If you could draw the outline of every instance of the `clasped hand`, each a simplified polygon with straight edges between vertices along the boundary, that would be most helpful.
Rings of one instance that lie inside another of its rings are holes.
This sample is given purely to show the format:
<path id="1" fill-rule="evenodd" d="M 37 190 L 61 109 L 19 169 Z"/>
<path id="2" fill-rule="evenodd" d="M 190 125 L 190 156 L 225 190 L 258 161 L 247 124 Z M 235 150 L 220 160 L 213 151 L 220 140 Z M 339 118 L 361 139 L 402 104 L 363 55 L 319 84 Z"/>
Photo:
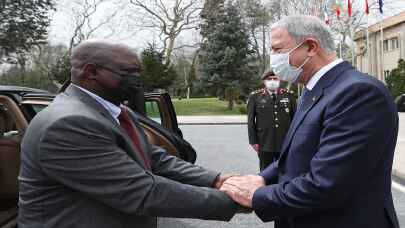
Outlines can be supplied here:
<path id="1" fill-rule="evenodd" d="M 221 185 L 220 190 L 228 195 L 235 201 L 241 205 L 245 207 L 252 208 L 252 202 L 253 196 L 256 190 L 261 187 L 265 186 L 265 181 L 262 176 L 254 175 L 246 175 L 242 176 L 233 176 L 226 179 Z"/>

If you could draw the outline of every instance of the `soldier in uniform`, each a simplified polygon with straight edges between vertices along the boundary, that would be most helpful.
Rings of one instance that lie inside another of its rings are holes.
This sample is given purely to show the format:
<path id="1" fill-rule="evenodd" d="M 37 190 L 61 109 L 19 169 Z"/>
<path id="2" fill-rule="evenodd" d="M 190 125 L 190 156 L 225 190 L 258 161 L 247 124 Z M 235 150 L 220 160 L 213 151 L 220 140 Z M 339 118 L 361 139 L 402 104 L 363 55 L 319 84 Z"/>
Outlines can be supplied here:
<path id="1" fill-rule="evenodd" d="M 270 70 L 264 73 L 261 79 L 263 80 L 264 88 L 255 91 L 250 94 L 247 106 L 248 122 L 248 129 L 249 143 L 258 154 L 260 162 L 260 170 L 264 169 L 279 157 L 284 138 L 288 130 L 296 109 L 296 103 L 292 92 L 290 92 L 285 89 L 280 88 L 280 79 Z"/>

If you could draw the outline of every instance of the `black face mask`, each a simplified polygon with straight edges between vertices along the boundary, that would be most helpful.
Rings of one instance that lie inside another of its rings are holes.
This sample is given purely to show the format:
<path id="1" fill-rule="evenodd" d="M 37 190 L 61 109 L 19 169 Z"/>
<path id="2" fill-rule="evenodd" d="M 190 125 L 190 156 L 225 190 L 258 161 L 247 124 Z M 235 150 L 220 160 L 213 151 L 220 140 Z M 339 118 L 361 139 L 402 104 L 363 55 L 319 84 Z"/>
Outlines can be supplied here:
<path id="1" fill-rule="evenodd" d="M 127 75 L 126 77 L 122 77 L 120 81 L 119 88 L 116 89 L 117 97 L 117 99 L 118 97 L 120 102 L 122 102 L 129 99 L 135 94 L 136 94 L 141 90 L 142 90 L 143 85 L 139 72 L 135 74 Z"/>
<path id="2" fill-rule="evenodd" d="M 117 88 L 111 90 L 112 95 L 112 99 L 116 101 L 118 103 L 122 103 L 125 101 L 130 99 L 133 94 L 138 94 L 139 91 L 143 91 L 142 89 L 143 85 L 140 74 L 139 72 L 136 72 L 125 74 L 120 73 L 108 67 L 97 64 L 94 65 L 96 65 L 101 68 L 102 68 L 111 72 L 113 76 L 119 80 L 119 84 Z"/>

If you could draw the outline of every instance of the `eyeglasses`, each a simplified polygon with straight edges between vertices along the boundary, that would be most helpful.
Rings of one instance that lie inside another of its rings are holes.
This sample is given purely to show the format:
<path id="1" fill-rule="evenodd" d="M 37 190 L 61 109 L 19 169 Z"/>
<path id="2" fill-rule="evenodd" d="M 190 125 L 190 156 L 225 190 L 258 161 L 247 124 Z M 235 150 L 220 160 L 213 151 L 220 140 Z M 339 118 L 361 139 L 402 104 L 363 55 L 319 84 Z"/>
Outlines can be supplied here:
<path id="1" fill-rule="evenodd" d="M 140 73 L 138 72 L 136 72 L 125 74 L 120 73 L 108 67 L 103 66 L 99 64 L 94 63 L 92 63 L 98 67 L 102 68 L 115 74 L 118 75 L 122 78 L 133 76 L 134 77 L 140 77 Z"/>

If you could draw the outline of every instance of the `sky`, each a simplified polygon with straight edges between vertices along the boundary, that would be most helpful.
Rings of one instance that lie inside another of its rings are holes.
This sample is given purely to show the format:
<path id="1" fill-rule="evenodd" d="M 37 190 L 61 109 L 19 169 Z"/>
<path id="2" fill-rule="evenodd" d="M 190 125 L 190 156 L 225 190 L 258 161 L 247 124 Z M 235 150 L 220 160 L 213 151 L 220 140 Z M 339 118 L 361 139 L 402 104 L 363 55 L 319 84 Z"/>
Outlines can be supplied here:
<path id="1" fill-rule="evenodd" d="M 122 5 L 122 2 L 126 2 L 128 1 L 112 0 L 107 0 L 109 2 L 101 4 L 93 20 L 96 23 L 104 19 L 113 13 L 118 9 L 119 13 L 113 18 L 113 30 L 116 32 L 111 36 L 111 28 L 107 26 L 99 30 L 94 34 L 93 38 L 98 39 L 106 39 L 111 41 L 124 43 L 138 50 L 145 48 L 148 44 L 154 42 L 159 43 L 159 38 L 157 33 L 153 33 L 145 30 L 141 31 L 134 31 L 134 29 L 130 29 L 125 21 L 133 13 L 127 5 Z M 57 11 L 52 14 L 52 19 L 49 34 L 49 41 L 53 44 L 63 44 L 68 45 L 73 33 L 74 21 L 73 11 L 78 10 L 78 8 L 75 2 L 83 2 L 83 0 L 58 0 Z M 390 0 L 395 2 L 386 8 L 383 16 L 386 18 L 399 13 L 405 10 L 405 0 Z M 199 40 L 198 30 L 185 31 L 179 38 L 179 42 L 185 44 L 190 43 L 194 43 Z M 381 16 L 377 9 L 371 9 L 369 25 L 371 25 L 381 20 Z M 171 3 L 174 0 L 164 0 Z M 370 4 L 375 0 L 369 0 Z"/>

